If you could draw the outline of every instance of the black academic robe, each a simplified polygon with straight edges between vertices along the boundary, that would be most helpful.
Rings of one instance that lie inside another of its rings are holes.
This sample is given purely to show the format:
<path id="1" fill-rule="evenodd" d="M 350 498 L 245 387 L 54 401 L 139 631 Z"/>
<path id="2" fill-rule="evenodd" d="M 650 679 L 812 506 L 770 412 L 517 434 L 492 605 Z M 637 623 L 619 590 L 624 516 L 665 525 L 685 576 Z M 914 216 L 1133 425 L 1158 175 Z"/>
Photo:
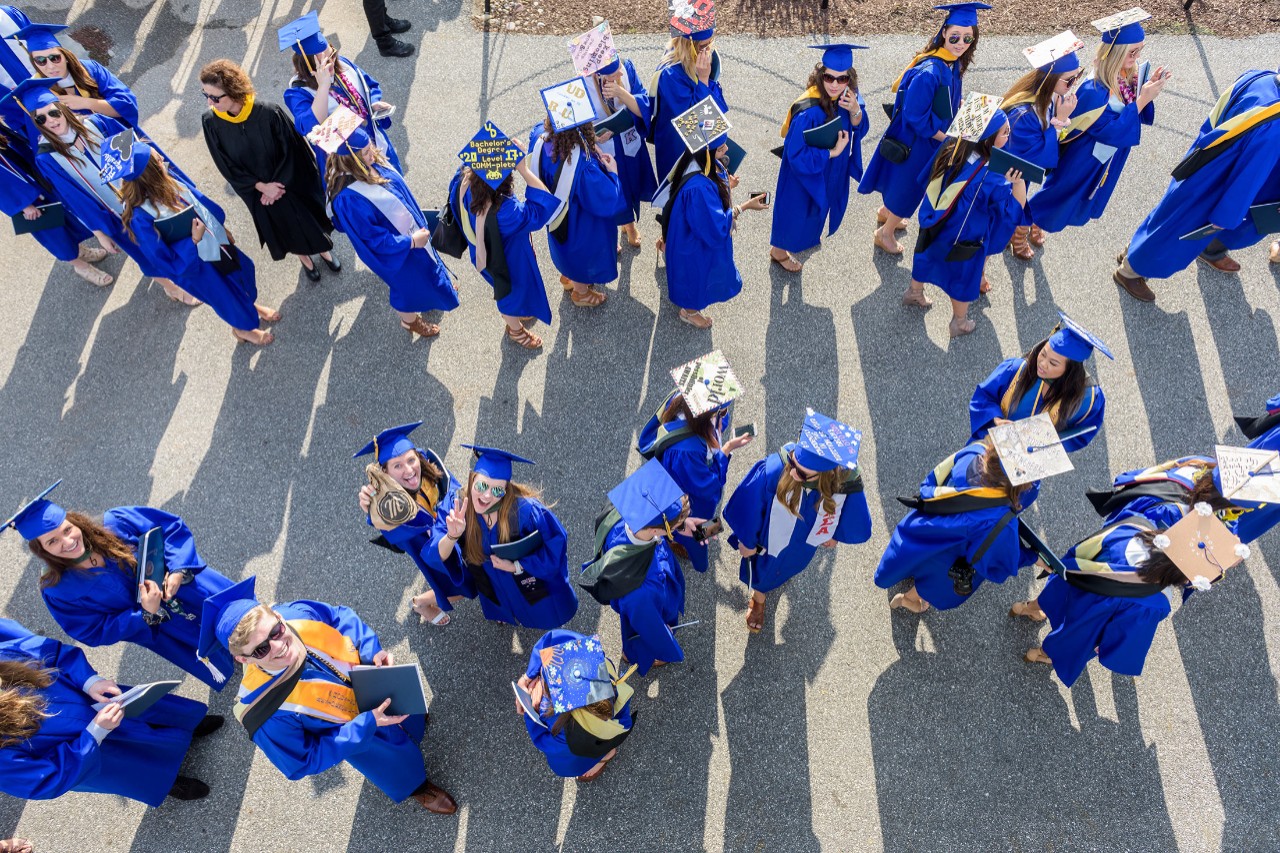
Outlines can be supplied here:
<path id="1" fill-rule="evenodd" d="M 329 235 L 334 228 L 325 211 L 323 188 L 310 146 L 294 129 L 292 117 L 277 104 L 256 101 L 244 121 L 235 122 L 220 118 L 210 110 L 201 117 L 205 139 L 215 165 L 249 209 L 261 244 L 267 247 L 274 260 L 280 260 L 289 254 L 317 254 L 329 251 L 333 245 Z M 261 194 L 254 186 L 258 182 L 283 184 L 287 191 L 271 205 L 261 204 Z"/>

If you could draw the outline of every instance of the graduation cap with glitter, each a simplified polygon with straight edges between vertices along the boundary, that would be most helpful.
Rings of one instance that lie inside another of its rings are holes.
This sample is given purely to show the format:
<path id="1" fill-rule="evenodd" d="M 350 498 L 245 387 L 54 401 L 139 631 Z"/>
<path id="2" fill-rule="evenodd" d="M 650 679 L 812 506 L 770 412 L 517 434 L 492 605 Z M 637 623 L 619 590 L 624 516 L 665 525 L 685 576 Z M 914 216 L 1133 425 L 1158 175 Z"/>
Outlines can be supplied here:
<path id="1" fill-rule="evenodd" d="M 689 109 L 673 118 L 671 122 L 685 146 L 693 154 L 709 146 L 713 151 L 723 144 L 728 132 L 732 127 L 725 114 L 711 96 L 707 96 L 695 104 Z"/>
<path id="2" fill-rule="evenodd" d="M 577 637 L 556 645 L 539 650 L 542 665 L 541 676 L 545 689 L 544 704 L 557 714 L 567 713 L 602 701 L 613 699 L 617 694 L 600 638 L 594 635 L 589 637 Z"/>
<path id="3" fill-rule="evenodd" d="M 695 41 L 704 41 L 713 37 L 716 16 L 714 0 L 670 0 L 668 7 L 670 14 L 669 22 L 672 36 L 686 38 Z"/>
<path id="4" fill-rule="evenodd" d="M 10 527 L 14 528 L 27 542 L 58 529 L 66 518 L 66 511 L 61 507 L 45 498 L 63 481 L 59 479 L 34 498 L 20 506 L 13 515 L 0 524 L 0 532 Z"/>
<path id="5" fill-rule="evenodd" d="M 60 48 L 61 44 L 57 37 L 57 33 L 67 30 L 68 26 L 64 25 L 40 23 L 31 23 L 6 38 L 21 40 L 29 52 L 42 51 Z"/>
<path id="6" fill-rule="evenodd" d="M 1116 44 L 1123 45 L 1140 43 L 1145 40 L 1145 32 L 1140 23 L 1153 17 L 1139 6 L 1092 21 L 1091 24 L 1101 32 L 1103 42 L 1109 45 Z"/>
<path id="7" fill-rule="evenodd" d="M 1232 503 L 1243 507 L 1256 508 L 1265 504 L 1280 503 L 1280 452 L 1263 448 L 1222 446 L 1214 448 L 1217 464 L 1213 471 L 1214 482 L 1223 496 Z"/>
<path id="8" fill-rule="evenodd" d="M 1205 590 L 1226 571 L 1239 563 L 1249 555 L 1249 551 L 1216 515 L 1208 504 L 1200 503 L 1169 529 L 1154 537 L 1153 545 L 1169 558 L 1196 589 Z"/>
<path id="9" fill-rule="evenodd" d="M 1110 360 L 1114 360 L 1114 354 L 1098 337 L 1075 321 L 1064 312 L 1059 311 L 1061 321 L 1049 339 L 1049 346 L 1057 353 L 1071 360 L 1082 362 L 1088 359 L 1096 349 Z"/>
<path id="10" fill-rule="evenodd" d="M 802 425 L 800 437 L 793 452 L 796 462 L 806 469 L 821 473 L 839 468 L 856 469 L 862 437 L 862 431 L 808 408 Z"/>
<path id="11" fill-rule="evenodd" d="M 742 387 L 722 351 L 718 349 L 671 370 L 671 376 L 694 417 L 727 405 L 741 395 Z"/>
<path id="12" fill-rule="evenodd" d="M 995 119 L 999 116 L 1003 116 L 1000 106 L 1002 99 L 997 96 L 973 92 L 967 94 L 946 132 L 947 136 L 959 138 L 971 142 L 980 142 L 999 130 L 1003 123 L 996 124 Z"/>
<path id="13" fill-rule="evenodd" d="M 518 145 L 509 138 L 491 121 L 487 121 L 458 154 L 461 161 L 477 176 L 492 188 L 497 189 L 512 171 L 517 168 L 525 155 Z"/>
<path id="14" fill-rule="evenodd" d="M 576 36 L 567 43 L 571 59 L 578 74 L 585 76 L 600 73 L 612 73 L 603 71 L 618 62 L 618 53 L 608 21 L 606 20 L 586 32 Z"/>
<path id="15" fill-rule="evenodd" d="M 1024 56 L 1033 68 L 1046 74 L 1067 72 L 1079 69 L 1080 65 L 1078 51 L 1084 47 L 1084 42 L 1080 40 L 1069 29 L 1022 51 Z"/>
<path id="16" fill-rule="evenodd" d="M 1073 470 L 1073 466 L 1063 445 L 1064 437 L 1059 434 L 1048 412 L 1042 412 L 1031 417 L 992 427 L 988 433 L 1011 485 L 1017 486 Z"/>

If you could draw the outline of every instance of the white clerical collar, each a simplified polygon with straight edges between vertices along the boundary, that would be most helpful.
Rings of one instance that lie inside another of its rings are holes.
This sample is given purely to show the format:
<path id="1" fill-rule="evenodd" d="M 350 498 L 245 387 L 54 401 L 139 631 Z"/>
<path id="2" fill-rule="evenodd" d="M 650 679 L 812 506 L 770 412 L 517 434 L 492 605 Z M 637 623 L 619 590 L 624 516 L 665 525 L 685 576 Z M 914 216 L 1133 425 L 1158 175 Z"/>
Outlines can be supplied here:
<path id="1" fill-rule="evenodd" d="M 651 540 L 647 540 L 639 538 L 634 534 L 628 526 L 624 522 L 624 531 L 632 545 L 644 545 L 649 544 Z"/>

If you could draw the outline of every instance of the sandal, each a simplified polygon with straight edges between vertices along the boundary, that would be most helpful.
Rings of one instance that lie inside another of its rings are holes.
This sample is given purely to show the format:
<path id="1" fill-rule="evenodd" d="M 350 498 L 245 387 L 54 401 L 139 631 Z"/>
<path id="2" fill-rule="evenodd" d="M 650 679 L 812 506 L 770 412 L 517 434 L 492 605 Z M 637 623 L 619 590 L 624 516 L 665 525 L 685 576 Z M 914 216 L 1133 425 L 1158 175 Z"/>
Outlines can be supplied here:
<path id="1" fill-rule="evenodd" d="M 792 254 L 788 252 L 785 258 L 779 258 L 775 256 L 771 252 L 769 256 L 771 263 L 778 265 L 788 272 L 797 273 L 801 271 L 803 266 Z M 787 266 L 792 263 L 795 266 Z"/>
<path id="2" fill-rule="evenodd" d="M 984 275 L 981 282 L 979 290 L 980 294 L 984 294 L 989 293 L 992 288 L 992 284 L 986 276 Z"/>
<path id="3" fill-rule="evenodd" d="M 1045 654 L 1041 648 L 1035 648 L 1026 652 L 1023 657 L 1024 662 L 1033 663 L 1052 664 L 1051 658 Z"/>
<path id="4" fill-rule="evenodd" d="M 415 597 L 411 602 L 412 611 L 420 617 L 422 622 L 441 627 L 450 623 L 450 617 L 448 613 L 437 606 L 433 607 L 436 611 L 436 615 L 430 618 L 418 607 L 418 597 Z"/>
<path id="5" fill-rule="evenodd" d="M 1033 259 L 1035 254 L 1028 241 L 1028 236 L 1031 228 L 1025 226 L 1018 226 L 1008 245 L 1013 255 L 1023 260 L 1029 261 Z"/>
<path id="6" fill-rule="evenodd" d="M 896 250 L 892 248 L 881 240 L 879 230 L 873 231 L 873 243 L 875 247 L 888 254 L 900 256 L 904 254 L 904 248 L 898 243 Z"/>
<path id="7" fill-rule="evenodd" d="M 1280 241 L 1276 241 L 1271 244 L 1269 252 L 1269 259 L 1271 264 L 1280 264 Z"/>
<path id="8" fill-rule="evenodd" d="M 522 327 L 518 331 L 510 329 L 509 325 L 506 329 L 506 334 L 507 338 L 525 348 L 531 350 L 542 348 L 543 342 L 542 338 Z"/>
<path id="9" fill-rule="evenodd" d="M 266 346 L 274 342 L 274 335 L 270 331 L 262 330 L 253 330 L 244 334 L 252 334 L 257 333 L 257 338 L 251 338 L 243 337 L 239 331 L 233 329 L 233 335 L 238 343 L 249 343 L 258 346 Z"/>
<path id="10" fill-rule="evenodd" d="M 966 317 L 964 318 L 953 318 L 949 324 L 949 334 L 952 339 L 970 334 L 976 329 L 976 322 L 970 318 Z"/>
<path id="11" fill-rule="evenodd" d="M 576 292 L 570 293 L 570 299 L 573 304 L 580 307 L 597 307 L 603 304 L 606 300 L 606 295 L 602 290 L 598 290 L 593 286 L 588 286 L 587 291 L 580 295 Z"/>
<path id="12" fill-rule="evenodd" d="M 927 309 L 933 305 L 933 300 L 926 295 L 922 286 L 919 290 L 913 288 L 909 288 L 902 298 L 902 304 L 910 306 L 912 305 Z"/>
<path id="13" fill-rule="evenodd" d="M 712 318 L 706 316 L 699 311 L 689 311 L 681 308 L 678 315 L 680 320 L 700 330 L 706 330 L 711 328 L 713 324 Z"/>
<path id="14" fill-rule="evenodd" d="M 559 279 L 564 291 L 569 292 L 574 291 L 574 286 L 573 282 L 563 275 L 560 275 Z"/>
<path id="15" fill-rule="evenodd" d="M 88 263 L 95 264 L 105 259 L 108 254 L 105 249 L 98 247 L 91 247 L 83 244 L 79 247 L 78 254 L 78 259 Z"/>
<path id="16" fill-rule="evenodd" d="M 1011 608 L 1009 612 L 1009 616 L 1014 617 L 1022 617 L 1034 622 L 1044 621 L 1047 617 L 1045 613 L 1041 610 L 1035 600 L 1030 600 L 1015 603 Z"/>
<path id="17" fill-rule="evenodd" d="M 608 763 L 616 757 L 617 752 L 615 747 L 607 757 L 601 759 L 596 766 L 583 775 L 576 778 L 577 782 L 589 782 L 598 779 L 603 773 L 607 767 Z"/>
<path id="18" fill-rule="evenodd" d="M 426 322 L 420 317 L 416 317 L 411 323 L 400 322 L 401 327 L 410 333 L 411 341 L 414 332 L 424 338 L 429 338 L 439 335 L 441 328 L 438 324 Z"/>
<path id="19" fill-rule="evenodd" d="M 255 304 L 255 308 L 260 318 L 267 323 L 275 323 L 280 322 L 282 316 L 279 311 L 274 309 L 261 307 Z"/>
<path id="20" fill-rule="evenodd" d="M 916 605 L 912 604 L 905 593 L 898 593 L 890 600 L 889 604 L 890 610 L 901 609 L 905 609 L 917 615 L 922 614 L 931 608 L 928 602 L 920 598 L 920 605 L 918 610 Z"/>
<path id="21" fill-rule="evenodd" d="M 621 229 L 627 238 L 627 243 L 631 248 L 638 249 L 643 245 L 640 237 L 636 228 L 632 225 L 629 229 L 625 227 Z"/>
<path id="22" fill-rule="evenodd" d="M 1034 246 L 1043 246 L 1046 240 L 1045 233 L 1039 226 L 1033 224 L 1030 226 L 1029 239 Z"/>
<path id="23" fill-rule="evenodd" d="M 104 287 L 110 285 L 114 280 L 112 276 L 106 272 L 91 266 L 83 266 L 81 267 L 73 267 L 74 272 L 83 279 L 97 287 Z"/>
<path id="24" fill-rule="evenodd" d="M 757 601 L 753 595 L 749 600 L 749 608 L 746 617 L 746 625 L 749 632 L 753 634 L 759 633 L 763 629 L 765 610 L 765 603 Z"/>
<path id="25" fill-rule="evenodd" d="M 190 307 L 195 307 L 203 304 L 203 302 L 175 285 L 171 285 L 172 290 L 168 287 L 162 285 L 165 295 L 171 300 Z"/>

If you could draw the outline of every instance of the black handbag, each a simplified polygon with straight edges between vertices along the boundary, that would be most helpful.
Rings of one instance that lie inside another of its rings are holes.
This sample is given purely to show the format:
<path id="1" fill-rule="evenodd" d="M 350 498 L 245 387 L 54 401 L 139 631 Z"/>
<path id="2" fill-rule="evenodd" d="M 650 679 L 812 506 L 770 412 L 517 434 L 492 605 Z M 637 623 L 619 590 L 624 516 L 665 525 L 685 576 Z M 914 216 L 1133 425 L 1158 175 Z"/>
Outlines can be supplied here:
<path id="1" fill-rule="evenodd" d="M 455 258 L 461 258 L 468 248 L 468 243 L 454 212 L 451 198 L 442 206 L 436 226 L 430 237 L 430 243 L 437 252 Z"/>
<path id="2" fill-rule="evenodd" d="M 981 252 L 984 247 L 983 241 L 978 240 L 974 241 L 959 241 L 953 244 L 945 258 L 946 262 L 961 262 L 970 260 Z"/>
<path id="3" fill-rule="evenodd" d="M 895 164 L 901 164 L 906 162 L 911 153 L 911 148 L 900 141 L 886 135 L 881 140 L 878 147 L 879 153 L 888 161 Z"/>

